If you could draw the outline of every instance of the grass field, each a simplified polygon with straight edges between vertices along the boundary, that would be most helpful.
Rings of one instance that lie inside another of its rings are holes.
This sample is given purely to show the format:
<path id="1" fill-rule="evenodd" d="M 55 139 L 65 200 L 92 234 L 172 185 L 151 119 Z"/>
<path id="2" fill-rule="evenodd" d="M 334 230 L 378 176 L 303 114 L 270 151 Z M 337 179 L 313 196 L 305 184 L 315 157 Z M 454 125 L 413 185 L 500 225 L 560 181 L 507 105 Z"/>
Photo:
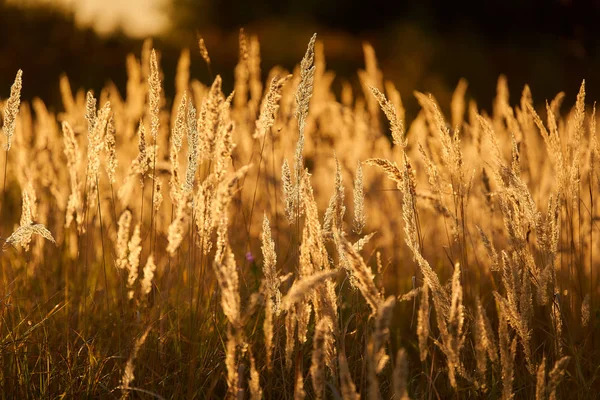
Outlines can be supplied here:
<path id="1" fill-rule="evenodd" d="M 600 386 L 599 238 L 600 143 L 597 137 L 595 103 L 585 97 L 585 84 L 567 91 L 578 94 L 575 105 L 563 105 L 564 92 L 544 103 L 524 87 L 517 104 L 510 103 L 506 78 L 500 76 L 492 110 L 481 110 L 469 96 L 467 82 L 459 81 L 450 104 L 438 104 L 433 94 L 413 93 L 422 109 L 413 121 L 406 121 L 401 95 L 379 68 L 373 47 L 364 44 L 365 69 L 358 71 L 360 86 L 352 86 L 326 68 L 323 45 L 313 36 L 294 71 L 261 65 L 259 39 L 241 31 L 233 93 L 224 92 L 220 75 L 204 84 L 190 76 L 190 52 L 182 51 L 176 77 L 162 76 L 159 53 L 146 40 L 139 57 L 130 54 L 125 63 L 129 79 L 125 88 L 109 84 L 99 93 L 72 90 L 66 75 L 59 81 L 63 104 L 55 114 L 39 99 L 21 103 L 20 88 L 27 83 L 27 71 L 19 71 L 14 82 L 0 82 L 0 120 L 4 135 L 1 214 L 0 380 L 2 399 L 115 398 L 449 399 L 454 398 L 597 399 Z M 198 49 L 211 76 L 210 44 L 200 40 Z M 177 95 L 165 99 L 162 85 L 174 78 Z"/>

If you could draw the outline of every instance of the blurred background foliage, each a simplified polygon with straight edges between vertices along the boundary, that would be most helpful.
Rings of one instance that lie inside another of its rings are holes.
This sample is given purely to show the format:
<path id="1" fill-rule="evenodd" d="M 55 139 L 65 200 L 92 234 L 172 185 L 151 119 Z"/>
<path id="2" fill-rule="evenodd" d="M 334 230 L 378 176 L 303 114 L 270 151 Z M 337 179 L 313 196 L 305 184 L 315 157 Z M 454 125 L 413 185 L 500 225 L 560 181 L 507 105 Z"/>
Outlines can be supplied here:
<path id="1" fill-rule="evenodd" d="M 123 93 L 126 81 L 125 56 L 131 51 L 139 55 L 143 38 L 151 33 L 162 56 L 162 67 L 166 76 L 165 89 L 168 96 L 173 93 L 175 68 L 179 52 L 186 47 L 192 50 L 192 75 L 207 83 L 210 76 L 197 51 L 196 35 L 201 34 L 205 39 L 213 64 L 213 72 L 222 75 L 227 90 L 231 90 L 234 66 L 238 55 L 237 40 L 240 26 L 260 38 L 263 76 L 276 64 L 291 69 L 301 58 L 311 33 L 317 32 L 324 44 L 328 67 L 337 73 L 336 88 L 343 79 L 356 83 L 356 69 L 364 67 L 362 43 L 366 41 L 373 45 L 385 77 L 394 81 L 404 98 L 409 119 L 419 109 L 411 93 L 416 90 L 434 93 L 442 105 L 448 104 L 453 90 L 461 76 L 469 81 L 468 96 L 476 99 L 481 108 L 490 110 L 498 75 L 504 74 L 508 76 L 512 102 L 517 102 L 524 83 L 531 85 L 535 101 L 539 103 L 563 90 L 568 94 L 565 104 L 572 104 L 582 79 L 586 79 L 589 98 L 599 98 L 600 27 L 596 20 L 600 10 L 600 1 L 538 0 L 489 0 L 476 5 L 437 0 L 401 1 L 371 0 L 362 2 L 338 0 L 306 0 L 288 3 L 274 0 L 239 1 L 235 0 L 175 0 L 131 1 L 131 13 L 111 14 L 111 8 L 123 7 L 123 0 L 0 0 L 0 96 L 7 96 L 18 67 L 24 70 L 23 97 L 28 100 L 38 95 L 54 109 L 61 109 L 58 81 L 61 72 L 67 73 L 74 88 L 99 89 L 112 79 Z M 111 28 L 100 27 L 96 22 L 119 18 Z M 151 12 L 169 20 L 167 25 L 152 21 Z M 84 10 L 87 20 L 81 22 Z"/>

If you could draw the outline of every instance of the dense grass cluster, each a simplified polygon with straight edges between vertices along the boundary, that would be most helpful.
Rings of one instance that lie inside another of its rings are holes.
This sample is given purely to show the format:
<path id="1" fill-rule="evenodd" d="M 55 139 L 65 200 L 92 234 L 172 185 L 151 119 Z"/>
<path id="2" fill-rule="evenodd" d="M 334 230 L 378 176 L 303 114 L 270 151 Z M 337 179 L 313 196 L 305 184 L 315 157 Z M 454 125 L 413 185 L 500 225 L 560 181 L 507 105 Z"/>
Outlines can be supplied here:
<path id="1" fill-rule="evenodd" d="M 342 81 L 340 93 L 331 89 L 336 76 L 326 68 L 323 46 L 313 37 L 302 60 L 293 73 L 274 66 L 263 83 L 258 40 L 241 32 L 234 93 L 224 93 L 220 75 L 207 85 L 189 77 L 190 53 L 183 51 L 175 80 L 176 96 L 165 99 L 158 52 L 146 41 L 139 59 L 132 55 L 127 60 L 128 81 L 126 89 L 109 84 L 99 93 L 72 92 L 66 75 L 60 82 L 63 110 L 53 114 L 39 98 L 29 104 L 20 101 L 21 86 L 27 84 L 27 72 L 20 73 L 0 107 L 5 144 L 0 229 L 3 242 L 0 308 L 0 379 L 2 398 L 331 398 L 356 399 L 537 398 L 593 398 L 599 386 L 598 277 L 600 146 L 596 132 L 595 106 L 586 105 L 584 83 L 571 110 L 563 105 L 561 92 L 541 110 L 525 86 L 519 105 L 510 105 L 506 79 L 499 78 L 493 110 L 486 112 L 467 99 L 467 82 L 459 82 L 446 115 L 432 95 L 415 92 L 422 111 L 407 125 L 400 95 L 393 83 L 384 80 L 371 46 L 364 45 L 366 69 L 358 71 L 361 91 Z M 198 48 L 210 72 L 209 50 L 201 38 Z"/>

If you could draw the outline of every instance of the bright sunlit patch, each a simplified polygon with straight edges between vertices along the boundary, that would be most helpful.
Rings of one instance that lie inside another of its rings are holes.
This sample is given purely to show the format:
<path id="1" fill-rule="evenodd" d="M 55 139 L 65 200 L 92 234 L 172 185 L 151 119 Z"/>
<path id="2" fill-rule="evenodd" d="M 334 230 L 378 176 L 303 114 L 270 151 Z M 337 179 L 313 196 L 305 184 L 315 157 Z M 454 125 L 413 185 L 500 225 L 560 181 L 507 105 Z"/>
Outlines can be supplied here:
<path id="1" fill-rule="evenodd" d="M 100 34 L 108 34 L 121 29 L 126 35 L 136 37 L 143 37 L 160 34 L 169 26 L 168 9 L 171 5 L 169 0 L 55 0 L 8 0 L 9 3 L 21 6 L 51 5 L 59 7 L 73 13 L 78 25 L 92 28 Z"/>

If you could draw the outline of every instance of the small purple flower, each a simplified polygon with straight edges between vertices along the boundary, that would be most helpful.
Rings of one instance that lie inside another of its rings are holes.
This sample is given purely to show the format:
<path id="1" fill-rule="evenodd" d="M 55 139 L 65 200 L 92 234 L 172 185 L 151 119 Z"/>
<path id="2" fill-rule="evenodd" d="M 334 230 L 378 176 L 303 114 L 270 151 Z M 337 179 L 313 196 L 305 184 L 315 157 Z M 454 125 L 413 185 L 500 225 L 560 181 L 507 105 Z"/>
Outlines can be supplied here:
<path id="1" fill-rule="evenodd" d="M 255 259 L 251 252 L 247 252 L 245 256 L 248 261 L 253 262 Z"/>

